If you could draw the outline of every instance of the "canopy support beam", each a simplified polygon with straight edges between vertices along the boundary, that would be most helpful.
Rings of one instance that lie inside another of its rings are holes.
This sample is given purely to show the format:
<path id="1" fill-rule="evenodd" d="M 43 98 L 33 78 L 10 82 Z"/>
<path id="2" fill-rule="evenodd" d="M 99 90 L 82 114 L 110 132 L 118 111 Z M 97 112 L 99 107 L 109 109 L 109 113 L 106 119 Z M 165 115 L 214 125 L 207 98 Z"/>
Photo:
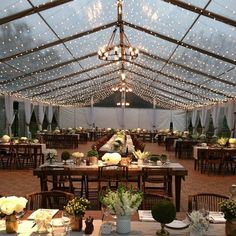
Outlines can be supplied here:
<path id="1" fill-rule="evenodd" d="M 37 13 L 41 12 L 42 11 L 47 10 L 51 8 L 56 7 L 63 4 L 67 3 L 74 0 L 54 0 L 54 1 L 39 5 L 40 6 L 35 6 L 31 8 L 27 9 L 12 15 L 1 18 L 0 19 L 0 25 L 2 25 L 20 18 L 31 15 Z"/>

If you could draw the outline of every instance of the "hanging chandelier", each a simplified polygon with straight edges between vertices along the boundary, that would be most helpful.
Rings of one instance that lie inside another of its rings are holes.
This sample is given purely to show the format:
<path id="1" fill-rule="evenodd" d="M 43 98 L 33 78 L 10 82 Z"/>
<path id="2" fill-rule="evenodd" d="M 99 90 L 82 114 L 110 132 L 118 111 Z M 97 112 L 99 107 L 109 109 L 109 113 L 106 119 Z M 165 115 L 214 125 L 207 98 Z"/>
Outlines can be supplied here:
<path id="1" fill-rule="evenodd" d="M 114 29 L 107 45 L 102 47 L 98 50 L 98 57 L 100 60 L 111 61 L 124 61 L 126 60 L 131 61 L 137 58 L 138 56 L 139 50 L 131 45 L 124 31 L 124 26 L 122 18 L 122 6 L 123 2 L 122 0 L 118 0 L 117 3 L 117 18 L 118 16 L 117 24 Z M 119 37 L 118 42 L 120 43 L 116 44 L 114 42 L 116 38 L 116 37 Z M 119 35 L 117 35 L 118 33 L 117 32 L 119 28 Z"/>
<path id="2" fill-rule="evenodd" d="M 130 87 L 129 88 L 125 82 L 122 82 L 122 83 L 115 87 L 112 87 L 112 91 L 127 92 L 132 92 L 132 89 Z"/>
<path id="3" fill-rule="evenodd" d="M 127 102 L 118 102 L 117 105 L 118 106 L 124 107 L 125 106 L 129 106 L 131 104 Z"/>

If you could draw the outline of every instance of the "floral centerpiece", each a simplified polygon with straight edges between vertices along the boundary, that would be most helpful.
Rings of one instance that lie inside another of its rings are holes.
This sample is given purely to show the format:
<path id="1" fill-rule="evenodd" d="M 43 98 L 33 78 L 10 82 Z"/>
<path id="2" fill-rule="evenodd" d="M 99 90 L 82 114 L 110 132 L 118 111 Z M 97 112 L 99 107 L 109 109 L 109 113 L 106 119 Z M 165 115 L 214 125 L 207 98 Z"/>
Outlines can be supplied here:
<path id="1" fill-rule="evenodd" d="M 150 152 L 145 152 L 147 151 L 142 152 L 139 150 L 135 151 L 133 151 L 133 156 L 134 154 L 135 158 L 139 160 L 139 159 L 143 159 L 142 160 L 148 157 L 149 155 L 150 157 Z"/>
<path id="2" fill-rule="evenodd" d="M 221 210 L 224 214 L 224 218 L 226 219 L 225 231 L 227 236 L 235 236 L 236 234 L 236 201 L 233 199 L 229 199 L 224 201 L 219 204 Z"/>
<path id="3" fill-rule="evenodd" d="M 228 141 L 228 138 L 222 137 L 218 139 L 217 142 L 219 145 L 224 146 L 225 146 Z"/>
<path id="4" fill-rule="evenodd" d="M 121 160 L 122 159 L 120 154 L 118 153 L 105 153 L 102 158 L 102 160 L 106 162 L 107 166 L 108 165 L 118 164 Z"/>
<path id="5" fill-rule="evenodd" d="M 46 152 L 46 160 L 48 160 L 51 164 L 54 159 L 55 161 L 55 158 L 57 154 L 57 150 L 55 149 L 47 149 Z"/>
<path id="6" fill-rule="evenodd" d="M 40 233 L 47 233 L 48 231 L 48 229 L 50 225 L 50 223 L 52 219 L 52 215 L 49 211 L 43 210 L 41 211 L 39 211 L 35 216 L 34 221 L 36 224 L 38 229 L 37 232 Z"/>
<path id="7" fill-rule="evenodd" d="M 133 153 L 134 157 L 138 160 L 138 164 L 141 165 L 142 165 L 144 160 L 148 158 L 150 156 L 150 152 L 146 152 L 146 151 L 141 152 L 140 150 L 136 150 L 138 151 L 133 151 Z"/>
<path id="8" fill-rule="evenodd" d="M 13 233 L 17 231 L 18 227 L 17 219 L 15 214 L 18 213 L 22 212 L 26 206 L 27 202 L 27 199 L 22 197 L 10 196 L 8 197 L 4 197 L 0 198 L 0 214 L 6 216 L 6 229 L 7 233 Z"/>
<path id="9" fill-rule="evenodd" d="M 226 200 L 220 203 L 220 208 L 223 213 L 224 213 L 224 217 L 227 221 L 236 220 L 236 201 L 232 199 L 228 199 L 230 200 Z"/>
<path id="10" fill-rule="evenodd" d="M 132 189 L 125 188 L 123 185 L 119 185 L 117 190 L 113 191 L 109 189 L 108 190 L 100 199 L 102 205 L 106 207 L 108 212 L 113 215 L 117 215 L 117 232 L 120 233 L 126 233 L 130 232 L 130 216 L 135 212 L 136 212 L 142 201 L 143 196 L 142 192 L 136 192 Z"/>
<path id="11" fill-rule="evenodd" d="M 204 217 L 202 213 L 199 211 L 195 211 L 191 212 L 189 216 L 191 221 L 190 226 L 190 230 L 193 232 L 198 232 L 198 235 L 203 235 L 205 234 L 209 227 L 209 221 L 207 221 L 206 217 Z"/>
<path id="12" fill-rule="evenodd" d="M 10 136 L 6 135 L 3 135 L 2 137 L 2 141 L 3 143 L 7 143 L 10 142 L 10 138 L 11 140 Z"/>
<path id="13" fill-rule="evenodd" d="M 82 160 L 84 157 L 84 153 L 80 152 L 74 152 L 73 151 L 72 156 L 75 160 L 76 164 L 80 164 Z"/>
<path id="14" fill-rule="evenodd" d="M 230 138 L 229 140 L 229 144 L 231 148 L 235 148 L 236 146 L 236 138 Z"/>
<path id="15" fill-rule="evenodd" d="M 70 215 L 71 223 L 71 227 L 73 231 L 81 231 L 82 227 L 82 217 L 84 216 L 85 212 L 88 207 L 90 203 L 86 198 L 80 197 L 82 198 L 75 198 L 69 201 L 65 207 L 64 208 L 65 211 Z"/>

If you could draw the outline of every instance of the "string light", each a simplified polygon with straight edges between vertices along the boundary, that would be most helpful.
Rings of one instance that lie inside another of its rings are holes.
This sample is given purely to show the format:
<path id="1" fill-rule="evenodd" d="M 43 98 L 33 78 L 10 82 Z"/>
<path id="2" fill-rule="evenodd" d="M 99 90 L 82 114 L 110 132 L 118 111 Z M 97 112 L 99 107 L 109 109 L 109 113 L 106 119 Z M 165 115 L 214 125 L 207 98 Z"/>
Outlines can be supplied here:
<path id="1" fill-rule="evenodd" d="M 89 105 L 92 94 L 96 102 L 100 101 L 114 93 L 110 88 L 119 83 L 119 79 L 105 83 L 112 76 L 105 76 L 99 79 L 99 75 L 116 70 L 121 67 L 119 63 L 106 66 L 89 71 L 76 76 L 66 76 L 105 63 L 97 59 L 96 51 L 102 45 L 106 45 L 111 33 L 110 27 L 93 32 L 94 28 L 116 21 L 117 15 L 113 5 L 109 2 L 100 0 L 91 2 L 73 0 L 73 2 L 45 11 L 43 15 L 45 19 L 61 39 L 83 32 L 88 32 L 82 37 L 73 39 L 65 43 L 46 47 L 58 38 L 36 13 L 32 15 L 1 25 L 1 39 L 0 46 L 1 50 L 0 67 L 0 94 L 9 93 L 20 99 L 26 97 L 33 101 L 38 101 L 66 106 L 84 106 Z M 135 47 L 140 49 L 135 61 L 148 69 L 139 67 L 125 61 L 124 80 L 127 86 L 132 87 L 134 93 L 146 101 L 152 103 L 152 99 L 156 97 L 161 107 L 168 109 L 189 109 L 228 101 L 236 98 L 235 77 L 235 65 L 182 46 L 176 48 L 176 44 L 169 42 L 157 37 L 126 26 L 125 31 L 130 41 Z M 156 1 L 130 0 L 123 3 L 125 21 L 144 28 L 151 31 L 160 33 L 173 39 L 180 40 L 189 28 L 196 17 L 195 13 L 180 8 L 162 1 Z M 214 53 L 223 57 L 235 61 L 235 44 L 236 32 L 234 27 L 206 17 L 201 17 L 188 33 L 184 42 Z M 12 11 L 17 12 L 28 7 L 25 1 L 20 0 L 12 4 L 5 0 L 0 8 L 4 18 Z M 217 13 L 225 12 L 223 16 L 234 19 L 236 15 L 232 3 L 225 5 L 213 2 L 209 6 L 212 10 L 217 4 Z M 163 71 L 164 75 L 150 71 L 149 67 L 157 71 L 162 69 L 164 61 L 148 57 L 141 53 L 142 50 L 168 60 L 168 64 Z M 96 53 L 84 59 L 63 65 L 65 62 L 91 53 Z M 44 85 L 38 85 L 64 76 L 64 78 Z M 33 52 L 32 50 L 43 45 L 47 46 L 42 50 Z M 206 75 L 222 79 L 222 81 L 214 80 Z M 203 75 L 191 71 L 191 69 L 207 74 Z M 23 51 L 28 51 L 29 55 L 23 55 Z M 9 57 L 7 61 L 1 62 L 5 57 Z M 172 57 L 168 59 L 174 50 L 176 50 Z M 143 74 L 146 78 L 142 77 L 137 74 Z M 119 44 L 115 39 L 114 45 Z M 26 88 L 18 93 L 14 92 Z M 73 54 L 69 54 L 68 48 Z M 231 85 L 223 81 L 231 82 Z M 27 89 L 33 85 L 36 87 Z M 78 81 L 82 81 L 81 85 Z"/>

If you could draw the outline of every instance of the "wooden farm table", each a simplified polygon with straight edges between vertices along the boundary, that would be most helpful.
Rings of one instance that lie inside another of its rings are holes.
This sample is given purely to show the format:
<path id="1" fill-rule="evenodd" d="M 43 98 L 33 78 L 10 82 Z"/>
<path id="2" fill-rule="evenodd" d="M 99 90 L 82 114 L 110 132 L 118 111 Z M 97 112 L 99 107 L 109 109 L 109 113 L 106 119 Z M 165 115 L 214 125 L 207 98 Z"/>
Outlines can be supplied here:
<path id="1" fill-rule="evenodd" d="M 138 213 L 136 213 L 132 216 L 131 223 L 131 232 L 123 235 L 133 236 L 131 235 L 140 236 L 151 236 L 156 235 L 156 231 L 160 229 L 160 223 L 153 221 L 140 221 L 138 217 Z M 36 227 L 34 227 L 34 220 L 28 220 L 27 218 L 33 211 L 28 211 L 20 220 L 21 223 L 19 225 L 17 234 L 11 234 L 21 236 L 30 235 L 40 235 L 36 232 Z M 84 219 L 89 216 L 93 217 L 94 219 L 93 223 L 94 227 L 94 232 L 90 235 L 97 236 L 102 236 L 100 228 L 104 221 L 102 221 L 102 211 L 86 211 Z M 225 236 L 225 224 L 223 223 L 221 224 L 210 224 L 208 231 L 203 235 L 208 236 Z M 190 231 L 189 227 L 181 229 L 176 229 L 166 228 L 170 234 L 170 236 L 185 236 L 189 235 L 189 231 Z M 109 234 L 105 234 L 108 236 L 117 236 L 121 234 L 116 233 L 116 227 L 113 219 L 110 218 L 104 220 L 108 221 L 112 223 L 112 232 Z M 5 230 L 5 219 L 0 220 L 0 235 L 4 236 L 8 235 Z M 82 230 L 80 232 L 76 231 L 71 231 L 70 234 L 72 236 L 76 235 L 77 236 L 84 236 L 85 222 L 83 222 Z M 61 217 L 62 212 L 58 212 L 54 217 Z M 47 235 L 50 236 L 54 234 L 50 231 Z M 182 219 L 178 217 L 178 213 L 176 218 L 182 220 Z"/>
<path id="2" fill-rule="evenodd" d="M 107 152 L 111 152 L 109 151 L 113 150 L 113 143 L 114 143 L 117 136 L 116 134 L 112 136 L 99 150 L 99 152 L 103 154 Z M 126 149 L 127 148 L 128 148 L 128 152 L 131 153 L 134 151 L 134 147 L 132 139 L 130 135 L 126 135 L 126 142 L 123 148 L 122 153 L 125 153 Z"/>
<path id="3" fill-rule="evenodd" d="M 175 179 L 175 202 L 177 211 L 180 211 L 180 207 L 181 187 L 181 180 L 186 176 L 187 176 L 188 172 L 181 164 L 177 163 L 172 163 L 163 166 L 166 167 L 170 168 L 173 170 L 171 172 Z M 69 167 L 69 173 L 67 173 L 74 176 L 76 175 L 80 176 L 83 175 L 94 176 L 98 176 L 98 167 L 97 165 L 89 166 L 80 165 L 80 166 L 75 165 L 71 164 L 66 166 Z M 66 170 L 47 170 L 39 168 L 38 168 L 33 171 L 33 174 L 39 177 L 40 178 L 41 190 L 43 191 L 47 189 L 45 178 L 49 175 L 51 176 L 54 175 L 59 175 L 63 171 L 66 175 Z M 136 165 L 130 165 L 129 168 L 129 176 L 141 176 L 144 165 L 140 166 Z M 56 166 L 63 165 L 59 163 L 60 164 L 54 165 Z M 155 168 L 163 168 L 159 166 Z M 146 164 L 145 167 L 149 167 Z"/>
<path id="4" fill-rule="evenodd" d="M 200 146 L 197 146 L 197 145 L 193 147 L 194 168 L 195 169 L 200 167 L 202 173 L 203 166 L 206 158 L 207 154 L 209 150 L 213 150 L 217 152 L 222 159 L 222 163 L 224 163 L 225 159 L 228 156 L 236 156 L 236 148 L 220 147 L 201 146 Z"/>
<path id="5" fill-rule="evenodd" d="M 0 150 L 4 151 L 5 150 L 8 155 L 9 158 L 12 158 L 12 168 L 18 168 L 19 166 L 19 161 L 16 154 L 17 153 L 17 149 L 20 149 L 24 147 L 26 149 L 30 149 L 30 153 L 33 157 L 34 161 L 34 168 L 37 168 L 39 165 L 44 163 L 44 155 L 46 152 L 46 144 L 42 143 L 19 143 L 15 144 L 9 143 L 0 143 Z"/>

